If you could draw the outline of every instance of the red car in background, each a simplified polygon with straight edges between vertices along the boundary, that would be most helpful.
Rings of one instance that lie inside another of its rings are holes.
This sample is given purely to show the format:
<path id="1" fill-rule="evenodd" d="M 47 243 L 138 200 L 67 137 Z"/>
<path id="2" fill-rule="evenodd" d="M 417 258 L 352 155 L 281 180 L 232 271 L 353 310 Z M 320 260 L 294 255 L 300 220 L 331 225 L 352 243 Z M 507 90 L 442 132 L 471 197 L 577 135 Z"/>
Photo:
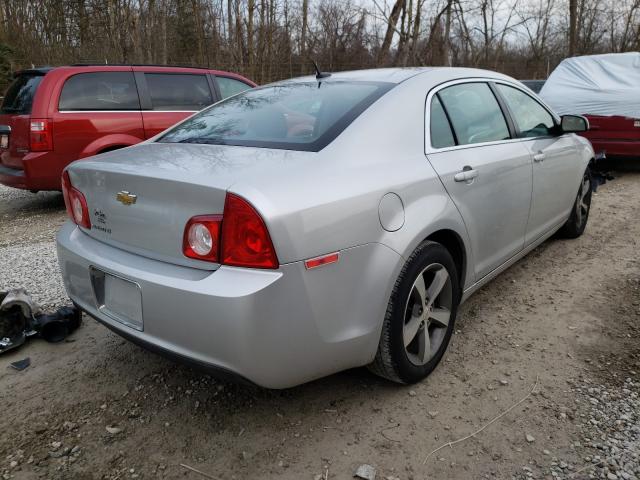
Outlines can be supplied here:
<path id="1" fill-rule="evenodd" d="M 590 140 L 596 154 L 603 154 L 610 158 L 632 158 L 636 159 L 640 158 L 640 118 L 615 115 L 608 116 L 592 115 L 583 115 L 588 118 L 590 126 L 589 131 L 580 134 Z"/>
<path id="2" fill-rule="evenodd" d="M 640 52 L 619 53 L 583 56 L 567 58 L 560 63 L 545 82 L 540 92 L 540 97 L 545 101 L 559 114 L 577 114 L 586 116 L 590 124 L 590 130 L 581 134 L 590 140 L 597 155 L 612 158 L 640 158 Z"/>
<path id="3" fill-rule="evenodd" d="M 61 171 L 73 161 L 108 151 L 133 145 L 153 136 L 209 105 L 227 97 L 256 86 L 253 82 L 237 74 L 209 69 L 157 66 L 74 65 L 54 68 L 38 68 L 17 72 L 4 97 L 0 111 L 0 184 L 34 191 L 45 190 L 61 190 Z"/>

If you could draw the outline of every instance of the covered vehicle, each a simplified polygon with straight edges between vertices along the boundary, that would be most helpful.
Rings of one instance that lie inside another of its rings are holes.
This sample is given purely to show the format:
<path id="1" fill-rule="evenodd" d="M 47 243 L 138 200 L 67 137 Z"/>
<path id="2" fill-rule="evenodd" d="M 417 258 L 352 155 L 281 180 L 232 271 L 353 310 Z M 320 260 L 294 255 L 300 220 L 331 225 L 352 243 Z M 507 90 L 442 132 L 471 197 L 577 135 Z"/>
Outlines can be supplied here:
<path id="1" fill-rule="evenodd" d="M 564 60 L 553 72 L 540 92 L 541 97 L 560 114 L 584 114 L 589 120 L 591 129 L 583 134 L 592 142 L 595 152 L 610 157 L 640 157 L 640 52 L 635 52 L 575 57 Z"/>

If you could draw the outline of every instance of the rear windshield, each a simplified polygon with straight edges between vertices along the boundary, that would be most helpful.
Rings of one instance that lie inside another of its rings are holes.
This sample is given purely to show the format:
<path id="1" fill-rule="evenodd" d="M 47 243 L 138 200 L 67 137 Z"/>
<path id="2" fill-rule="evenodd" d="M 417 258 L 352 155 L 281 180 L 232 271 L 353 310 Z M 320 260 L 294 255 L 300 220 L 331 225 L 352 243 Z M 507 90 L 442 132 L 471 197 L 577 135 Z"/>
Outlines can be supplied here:
<path id="1" fill-rule="evenodd" d="M 22 114 L 27 114 L 31 113 L 32 104 L 37 88 L 44 75 L 28 74 L 21 74 L 11 83 L 6 93 L 0 109 L 0 113 L 9 114 L 9 113 Z"/>
<path id="2" fill-rule="evenodd" d="M 234 145 L 308 151 L 318 151 L 328 144 L 348 126 L 356 117 L 394 85 L 386 83 L 324 81 L 326 82 L 289 83 L 248 90 L 214 105 L 167 132 L 157 141 L 169 143 L 192 143 Z"/>

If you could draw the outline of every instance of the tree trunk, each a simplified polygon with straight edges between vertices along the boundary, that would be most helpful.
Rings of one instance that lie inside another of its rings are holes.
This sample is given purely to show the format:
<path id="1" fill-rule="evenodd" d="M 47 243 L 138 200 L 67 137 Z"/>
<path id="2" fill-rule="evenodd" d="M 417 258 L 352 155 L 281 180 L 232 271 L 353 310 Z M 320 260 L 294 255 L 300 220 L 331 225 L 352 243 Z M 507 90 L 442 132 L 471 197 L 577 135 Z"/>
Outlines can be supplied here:
<path id="1" fill-rule="evenodd" d="M 303 0 L 302 5 L 302 28 L 300 46 L 300 53 L 304 63 L 306 55 L 307 47 L 307 39 L 308 17 L 308 0 Z"/>
<path id="2" fill-rule="evenodd" d="M 389 17 L 385 36 L 378 56 L 377 63 L 378 66 L 386 64 L 389 52 L 399 17 L 405 5 L 406 0 L 396 0 Z"/>
<path id="3" fill-rule="evenodd" d="M 569 51 L 568 53 L 570 57 L 576 55 L 577 34 L 577 0 L 569 0 Z"/>

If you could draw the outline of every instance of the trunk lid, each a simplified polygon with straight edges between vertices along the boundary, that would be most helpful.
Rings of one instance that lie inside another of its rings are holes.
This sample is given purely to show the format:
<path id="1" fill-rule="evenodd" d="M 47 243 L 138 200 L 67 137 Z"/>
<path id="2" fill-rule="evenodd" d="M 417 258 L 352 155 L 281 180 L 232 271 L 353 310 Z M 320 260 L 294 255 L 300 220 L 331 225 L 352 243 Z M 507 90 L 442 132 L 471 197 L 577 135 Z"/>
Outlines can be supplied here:
<path id="1" fill-rule="evenodd" d="M 256 148 L 209 145 L 147 143 L 97 156 L 90 159 L 76 162 L 68 169 L 72 184 L 86 196 L 92 227 L 84 232 L 100 241 L 143 256 L 176 264 L 214 270 L 217 265 L 185 257 L 182 252 L 184 229 L 189 219 L 197 215 L 222 214 L 227 190 L 239 180 L 256 179 L 277 175 L 276 169 L 287 169 L 288 159 L 309 156 L 309 152 L 287 152 Z"/>
<path id="2" fill-rule="evenodd" d="M 8 125 L 11 129 L 8 150 L 0 150 L 0 163 L 5 166 L 17 169 L 22 169 L 22 157 L 29 152 L 30 142 L 30 120 L 33 101 L 39 86 L 46 72 L 28 71 L 17 75 L 7 90 L 0 109 L 0 125 Z"/>

